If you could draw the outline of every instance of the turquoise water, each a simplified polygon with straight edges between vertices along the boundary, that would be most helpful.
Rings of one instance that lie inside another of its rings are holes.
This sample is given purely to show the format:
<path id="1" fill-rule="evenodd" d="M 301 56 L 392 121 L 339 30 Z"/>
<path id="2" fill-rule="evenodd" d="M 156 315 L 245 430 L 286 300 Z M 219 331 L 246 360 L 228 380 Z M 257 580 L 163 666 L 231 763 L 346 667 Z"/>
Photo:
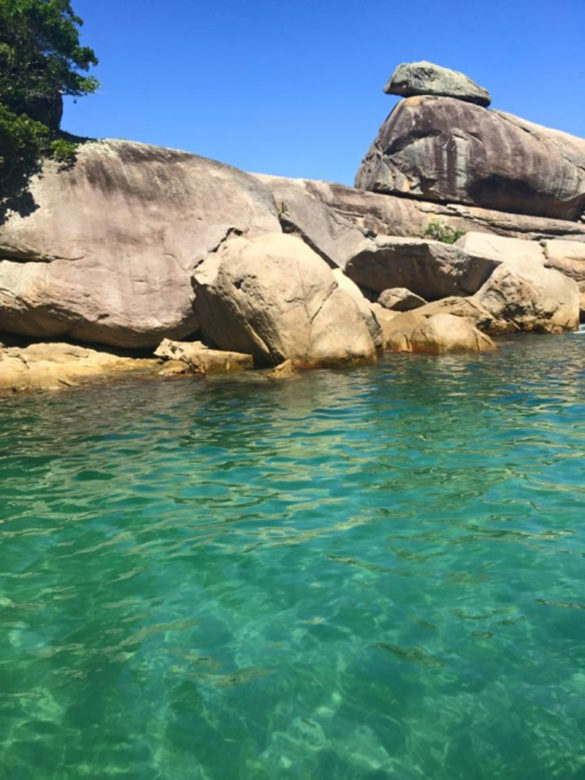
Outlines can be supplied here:
<path id="1" fill-rule="evenodd" d="M 127 381 L 97 388 L 2 401 L 0 408 L 1 495 L 0 518 L 0 765 L 6 778 L 244 779 L 301 778 L 349 779 L 416 778 L 585 778 L 585 335 L 509 340 L 496 356 L 436 358 L 389 355 L 378 367 L 342 372 L 311 372 L 291 381 L 271 382 L 254 374 L 237 380 Z"/>

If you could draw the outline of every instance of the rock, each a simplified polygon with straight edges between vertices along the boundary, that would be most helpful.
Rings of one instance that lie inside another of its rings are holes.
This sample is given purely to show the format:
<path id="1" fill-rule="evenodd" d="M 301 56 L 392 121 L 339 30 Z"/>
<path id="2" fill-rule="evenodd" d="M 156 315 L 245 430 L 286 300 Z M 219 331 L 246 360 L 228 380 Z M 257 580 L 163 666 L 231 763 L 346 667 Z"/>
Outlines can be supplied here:
<path id="1" fill-rule="evenodd" d="M 496 347 L 490 337 L 482 333 L 467 319 L 444 313 L 438 313 L 426 318 L 417 311 L 400 313 L 392 320 L 387 330 L 387 348 L 394 351 L 439 354 L 464 351 L 479 352 L 494 351 Z"/>
<path id="2" fill-rule="evenodd" d="M 585 242 L 565 240 L 550 240 L 543 243 L 543 248 L 545 259 L 545 265 L 555 269 L 579 282 L 585 281 Z"/>
<path id="3" fill-rule="evenodd" d="M 356 303 L 361 316 L 368 328 L 369 333 L 376 348 L 382 348 L 382 332 L 377 320 L 372 312 L 370 302 L 366 299 L 358 286 L 340 269 L 333 269 L 333 275 L 340 289 L 348 293 Z"/>
<path id="4" fill-rule="evenodd" d="M 428 302 L 405 287 L 400 287 L 383 290 L 378 299 L 378 303 L 388 309 L 401 312 L 412 310 L 424 305 Z"/>
<path id="5" fill-rule="evenodd" d="M 7 347 L 0 350 L 0 394 L 34 390 L 52 390 L 76 386 L 83 383 L 130 372 L 154 372 L 158 362 L 151 359 L 138 359 L 123 357 L 78 346 L 61 343 L 38 343 L 25 347 Z"/>
<path id="6" fill-rule="evenodd" d="M 330 208 L 322 196 L 322 188 L 329 186 L 334 188 L 342 185 L 328 185 L 322 182 L 299 179 L 288 179 L 280 177 L 259 175 L 259 180 L 270 189 L 278 207 L 278 215 L 283 232 L 298 236 L 306 243 L 332 267 L 344 267 L 347 259 L 364 238 L 364 231 L 350 219 L 346 218 L 340 211 Z"/>
<path id="7" fill-rule="evenodd" d="M 123 141 L 103 141 L 81 145 L 75 166 L 65 170 L 48 161 L 42 176 L 31 181 L 31 194 L 36 206 L 28 213 L 10 213 L 0 228 L 0 330 L 41 338 L 67 337 L 71 339 L 129 347 L 155 347 L 163 337 L 182 338 L 196 331 L 191 280 L 193 268 L 231 234 L 244 233 L 251 236 L 280 229 L 272 193 L 255 177 L 219 163 L 182 152 Z"/>
<path id="8" fill-rule="evenodd" d="M 482 256 L 499 262 L 498 267 L 475 295 L 474 299 L 492 315 L 493 319 L 487 330 L 492 333 L 501 333 L 519 331 L 558 332 L 577 329 L 579 320 L 579 290 L 574 280 L 545 265 L 546 260 L 543 246 L 535 242 L 470 233 L 457 242 L 458 246 L 474 256 Z"/>
<path id="9" fill-rule="evenodd" d="M 490 312 L 476 300 L 475 296 L 464 297 L 451 296 L 428 303 L 416 310 L 417 315 L 428 317 L 441 313 L 461 317 L 471 321 L 480 330 L 485 331 L 489 331 L 494 319 Z"/>
<path id="10" fill-rule="evenodd" d="M 268 378 L 277 380 L 289 378 L 299 375 L 292 361 L 292 360 L 288 359 L 278 365 L 266 374 Z"/>
<path id="11" fill-rule="evenodd" d="M 448 69 L 426 61 L 403 63 L 397 67 L 384 88 L 385 93 L 408 97 L 422 95 L 447 96 L 486 107 L 490 105 L 491 99 L 488 91 L 477 84 L 464 74 L 457 71 Z"/>
<path id="12" fill-rule="evenodd" d="M 558 239 L 544 242 L 545 266 L 553 268 L 574 279 L 577 283 L 579 291 L 581 319 L 585 319 L 585 243 L 576 241 Z"/>
<path id="13" fill-rule="evenodd" d="M 542 267 L 545 257 L 543 247 L 540 242 L 514 239 L 507 238 L 483 232 L 469 232 L 457 240 L 456 246 L 472 257 L 489 259 L 498 264 L 509 261 L 528 265 L 533 264 Z"/>
<path id="14" fill-rule="evenodd" d="M 382 348 L 385 349 L 392 332 L 391 327 L 391 323 L 398 314 L 398 312 L 387 309 L 380 304 L 376 302 L 371 304 L 371 309 L 381 328 L 382 334 Z"/>
<path id="15" fill-rule="evenodd" d="M 276 365 L 289 359 L 297 366 L 329 366 L 375 361 L 376 349 L 358 305 L 352 296 L 340 288 L 331 270 L 324 260 L 298 238 L 284 234 L 268 234 L 255 239 L 235 238 L 227 242 L 198 267 L 193 276 L 195 295 L 195 312 L 206 340 L 222 349 L 229 349 L 252 354 L 257 365 Z"/>
<path id="16" fill-rule="evenodd" d="M 423 238 L 432 222 L 452 230 L 461 232 L 484 230 L 510 237 L 540 239 L 559 237 L 585 241 L 585 224 L 575 222 L 501 212 L 455 203 L 445 204 L 377 193 L 326 182 L 258 175 L 259 180 L 271 190 L 279 207 L 279 217 L 283 231 L 298 235 L 333 267 L 343 268 L 364 239 L 382 235 Z"/>
<path id="17" fill-rule="evenodd" d="M 585 209 L 585 140 L 528 122 L 509 114 L 485 109 L 472 104 L 446 97 L 412 97 L 398 103 L 384 124 L 364 160 L 356 178 L 356 186 L 368 190 L 412 197 L 442 203 L 459 203 L 509 212 L 578 221 Z"/>
<path id="18" fill-rule="evenodd" d="M 193 373 L 206 374 L 231 373 L 253 368 L 253 357 L 249 354 L 244 354 L 237 352 L 211 349 L 200 341 L 190 342 L 181 342 L 164 339 L 155 351 L 155 356 L 169 360 L 173 362 L 179 361 L 187 366 Z"/>
<path id="19" fill-rule="evenodd" d="M 360 250 L 347 262 L 346 273 L 360 287 L 379 293 L 389 288 L 405 287 L 426 300 L 433 300 L 451 295 L 469 295 L 475 293 L 491 274 L 497 263 L 488 258 L 470 256 L 458 247 L 424 239 L 380 236 L 373 240 L 364 240 Z"/>
<path id="20" fill-rule="evenodd" d="M 181 360 L 171 359 L 165 361 L 160 368 L 158 372 L 159 376 L 168 377 L 179 376 L 192 373 L 189 365 Z"/>

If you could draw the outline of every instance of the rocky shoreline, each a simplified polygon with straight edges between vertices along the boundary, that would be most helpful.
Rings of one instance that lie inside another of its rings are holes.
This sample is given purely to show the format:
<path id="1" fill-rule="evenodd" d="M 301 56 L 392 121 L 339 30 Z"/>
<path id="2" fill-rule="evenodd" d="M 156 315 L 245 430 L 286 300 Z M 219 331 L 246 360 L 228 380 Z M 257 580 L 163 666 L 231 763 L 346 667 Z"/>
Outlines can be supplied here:
<path id="1" fill-rule="evenodd" d="M 488 108 L 490 95 L 461 75 L 423 62 L 399 67 L 385 90 L 407 96 L 394 108 L 366 156 L 352 188 L 331 183 L 251 174 L 187 153 L 123 141 L 93 141 L 80 146 L 75 164 L 65 169 L 50 161 L 30 183 L 30 204 L 8 210 L 0 228 L 0 341 L 21 338 L 20 346 L 0 346 L 0 393 L 60 387 L 136 370 L 147 374 L 196 373 L 286 365 L 288 369 L 373 363 L 382 350 L 439 353 L 456 350 L 495 350 L 492 337 L 511 332 L 556 333 L 576 329 L 585 311 L 585 141 Z M 98 349 L 132 350 L 141 357 L 125 357 Z"/>

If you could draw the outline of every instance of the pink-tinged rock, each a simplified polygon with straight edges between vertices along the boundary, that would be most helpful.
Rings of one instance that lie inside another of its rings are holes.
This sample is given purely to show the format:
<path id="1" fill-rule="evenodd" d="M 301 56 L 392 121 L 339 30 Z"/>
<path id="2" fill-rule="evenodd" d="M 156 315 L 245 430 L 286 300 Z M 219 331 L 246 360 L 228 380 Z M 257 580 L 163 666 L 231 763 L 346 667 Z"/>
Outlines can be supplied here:
<path id="1" fill-rule="evenodd" d="M 61 337 L 128 347 L 155 347 L 163 337 L 181 338 L 197 330 L 191 278 L 194 267 L 232 233 L 254 235 L 280 229 L 272 193 L 253 176 L 217 162 L 183 152 L 123 141 L 92 142 L 80 147 L 76 163 L 69 170 L 47 162 L 42 176 L 31 181 L 31 193 L 36 208 L 29 214 L 11 213 L 0 227 L 0 330 L 42 338 Z"/>

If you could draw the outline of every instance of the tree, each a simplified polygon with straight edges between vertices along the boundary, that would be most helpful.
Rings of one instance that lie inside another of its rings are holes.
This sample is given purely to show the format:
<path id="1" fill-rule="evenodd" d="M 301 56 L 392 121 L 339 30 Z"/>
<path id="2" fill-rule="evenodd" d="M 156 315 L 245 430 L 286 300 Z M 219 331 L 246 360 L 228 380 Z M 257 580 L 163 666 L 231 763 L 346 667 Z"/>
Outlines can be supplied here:
<path id="1" fill-rule="evenodd" d="M 79 45 L 79 31 L 82 21 L 72 10 L 70 0 L 0 0 L 0 184 L 21 187 L 43 156 L 53 156 L 63 160 L 74 155 L 75 144 L 59 131 L 63 95 L 81 96 L 94 92 L 99 85 L 95 78 L 83 74 L 98 62 L 92 48 Z"/>

